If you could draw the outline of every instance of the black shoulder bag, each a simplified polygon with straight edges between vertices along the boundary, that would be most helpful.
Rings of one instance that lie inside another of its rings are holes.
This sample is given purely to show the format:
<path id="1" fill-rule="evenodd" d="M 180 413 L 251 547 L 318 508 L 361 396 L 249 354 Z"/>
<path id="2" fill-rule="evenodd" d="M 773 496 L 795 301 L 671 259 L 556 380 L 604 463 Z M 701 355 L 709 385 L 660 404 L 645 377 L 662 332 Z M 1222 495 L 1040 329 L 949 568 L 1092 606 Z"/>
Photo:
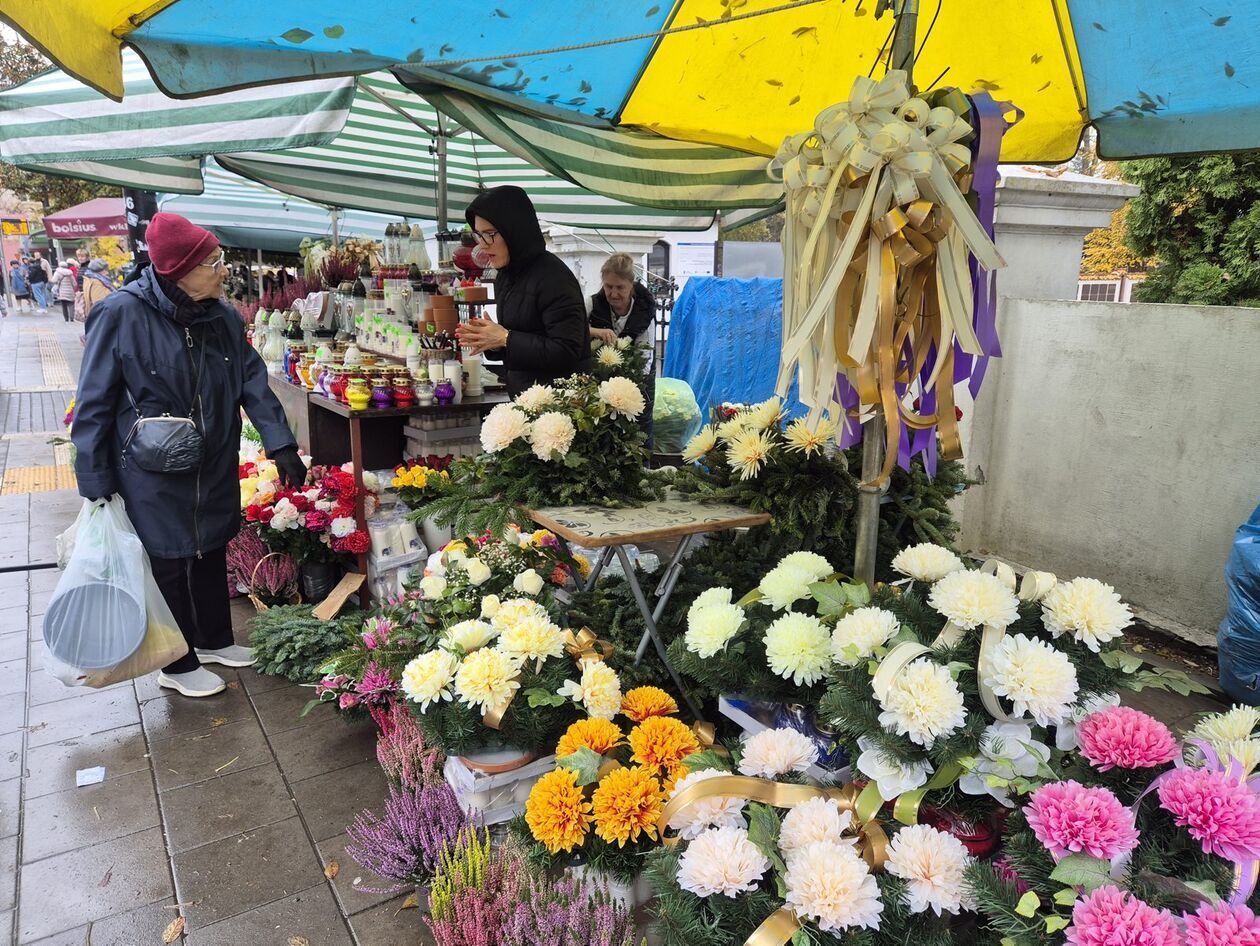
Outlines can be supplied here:
<path id="1" fill-rule="evenodd" d="M 187 416 L 175 416 L 168 413 L 150 417 L 144 416 L 128 388 L 127 396 L 137 417 L 123 444 L 123 463 L 129 461 L 145 471 L 157 473 L 187 473 L 199 468 L 203 463 L 204 446 L 203 437 L 194 420 L 195 410 L 200 402 L 200 385 L 204 366 L 206 341 L 203 336 L 200 363 L 196 368 L 193 397 Z M 191 364 L 193 340 L 190 330 L 185 328 L 188 356 Z"/>

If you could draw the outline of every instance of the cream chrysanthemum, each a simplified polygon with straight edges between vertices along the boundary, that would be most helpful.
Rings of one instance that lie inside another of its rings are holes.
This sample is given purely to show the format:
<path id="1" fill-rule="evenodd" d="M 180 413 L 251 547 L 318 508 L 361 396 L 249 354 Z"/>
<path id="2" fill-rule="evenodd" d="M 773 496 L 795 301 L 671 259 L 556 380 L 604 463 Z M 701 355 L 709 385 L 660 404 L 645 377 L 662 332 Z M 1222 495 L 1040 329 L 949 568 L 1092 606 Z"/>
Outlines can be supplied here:
<path id="1" fill-rule="evenodd" d="M 750 428 L 738 434 L 730 440 L 727 452 L 727 462 L 731 469 L 738 474 L 741 480 L 748 480 L 756 476 L 768 460 L 773 446 L 767 433 Z"/>
<path id="2" fill-rule="evenodd" d="M 1003 629 L 1019 618 L 1018 598 L 998 577 L 981 571 L 953 571 L 940 579 L 932 586 L 928 599 L 931 606 L 961 628 L 969 630 L 982 625 L 991 625 Z"/>
<path id="3" fill-rule="evenodd" d="M 725 648 L 729 641 L 736 636 L 744 624 L 746 616 L 742 608 L 730 603 L 718 603 L 698 608 L 693 606 L 688 612 L 687 625 L 684 640 L 687 649 L 702 658 L 710 658 Z"/>
<path id="4" fill-rule="evenodd" d="M 747 426 L 746 414 L 740 413 L 720 424 L 716 429 L 716 435 L 719 440 L 725 443 L 729 443 L 734 438 L 744 431 Z"/>
<path id="5" fill-rule="evenodd" d="M 684 462 L 692 463 L 704 458 L 708 453 L 714 449 L 717 443 L 717 435 L 711 425 L 705 425 L 695 436 L 691 438 L 685 446 L 682 455 Z"/>
<path id="6" fill-rule="evenodd" d="M 552 411 L 541 415 L 530 426 L 529 437 L 534 454 L 540 460 L 552 460 L 563 457 L 569 450 L 576 433 L 576 429 L 571 419 L 563 413 Z"/>
<path id="7" fill-rule="evenodd" d="M 605 346 L 600 348 L 596 354 L 596 359 L 597 363 L 604 367 L 611 368 L 619 366 L 623 363 L 624 359 L 621 353 L 617 348 L 610 346 Z"/>
<path id="8" fill-rule="evenodd" d="M 494 453 L 504 449 L 520 437 L 528 435 L 529 422 L 525 413 L 510 404 L 500 404 L 491 410 L 482 423 L 480 437 L 482 446 L 487 452 Z"/>
<path id="9" fill-rule="evenodd" d="M 800 917 L 813 920 L 823 932 L 837 932 L 854 927 L 878 929 L 883 906 L 878 884 L 865 863 L 851 844 L 828 841 L 818 841 L 803 847 L 787 858 L 787 872 L 784 878 L 786 889 L 785 902 Z"/>
<path id="10" fill-rule="evenodd" d="M 600 397 L 615 413 L 630 419 L 636 419 L 645 409 L 644 397 L 637 384 L 629 378 L 617 376 L 602 382 L 599 386 Z"/>
<path id="11" fill-rule="evenodd" d="M 567 697 L 582 705 L 591 717 L 612 720 L 620 710 L 622 699 L 619 677 L 613 670 L 601 661 L 588 660 L 583 662 L 580 681 L 568 680 L 560 688 L 558 695 Z"/>
<path id="12" fill-rule="evenodd" d="M 521 660 L 543 660 L 549 658 L 562 656 L 564 652 L 564 632 L 546 616 L 528 616 L 504 628 L 501 632 L 497 646 L 510 655 Z"/>
<path id="13" fill-rule="evenodd" d="M 730 604 L 733 599 L 733 590 L 727 587 L 719 586 L 707 589 L 695 598 L 690 607 L 689 613 L 716 604 Z"/>
<path id="14" fill-rule="evenodd" d="M 817 425 L 815 429 L 810 429 L 806 418 L 800 418 L 789 424 L 785 432 L 786 450 L 790 452 L 800 452 L 808 456 L 820 451 L 835 437 L 839 426 L 839 419 L 824 418 Z"/>
<path id="15" fill-rule="evenodd" d="M 484 647 L 497 636 L 498 630 L 490 624 L 479 620 L 467 620 L 456 624 L 447 629 L 442 640 L 443 646 L 450 648 L 457 648 L 466 653 L 470 653 Z"/>
<path id="16" fill-rule="evenodd" d="M 505 703 L 520 687 L 517 662 L 508 655 L 495 649 L 483 647 L 464 658 L 455 677 L 455 691 L 462 701 L 484 713 Z"/>
<path id="17" fill-rule="evenodd" d="M 1044 625 L 1056 638 L 1066 632 L 1097 654 L 1101 644 L 1119 637 L 1132 622 L 1132 613 L 1111 586 L 1093 578 L 1076 578 L 1069 582 L 1057 585 L 1041 600 Z"/>
<path id="18" fill-rule="evenodd" d="M 966 716 L 963 697 L 947 668 L 927 660 L 920 659 L 912 662 L 898 675 L 881 700 L 882 713 L 878 719 L 885 729 L 906 736 L 916 743 L 930 749 L 936 739 L 949 735 L 964 723 Z"/>
<path id="19" fill-rule="evenodd" d="M 782 401 L 777 397 L 772 397 L 755 405 L 744 412 L 745 426 L 750 429 L 766 430 L 775 425 L 783 414 L 783 408 Z"/>
<path id="20" fill-rule="evenodd" d="M 545 608 L 535 601 L 523 598 L 514 598 L 499 602 L 491 618 L 493 626 L 502 630 L 528 619 L 548 619 L 549 615 Z"/>
<path id="21" fill-rule="evenodd" d="M 765 647 L 767 662 L 772 672 L 798 685 L 812 685 L 823 677 L 832 664 L 831 634 L 817 617 L 790 612 L 771 623 L 765 632 Z"/>
<path id="22" fill-rule="evenodd" d="M 1243 777 L 1249 777 L 1260 764 L 1260 739 L 1236 739 L 1228 740 L 1209 741 L 1209 744 L 1224 764 L 1228 766 L 1231 760 L 1235 760 L 1242 765 Z"/>
<path id="23" fill-rule="evenodd" d="M 753 891 L 770 866 L 770 862 L 755 844 L 749 839 L 747 831 L 741 827 L 728 826 L 706 830 L 691 842 L 678 861 L 677 882 L 681 888 L 702 897 L 721 895 L 733 898 L 740 893 Z"/>
<path id="24" fill-rule="evenodd" d="M 762 579 L 758 586 L 758 590 L 762 595 L 765 603 L 778 610 L 786 610 L 795 602 L 804 598 L 809 594 L 809 587 L 816 579 L 811 572 L 781 562 L 770 570 Z"/>
<path id="25" fill-rule="evenodd" d="M 930 543 L 923 543 L 900 550 L 891 563 L 894 570 L 917 581 L 936 582 L 947 575 L 964 569 L 965 565 L 955 553 L 941 546 Z"/>
<path id="26" fill-rule="evenodd" d="M 921 913 L 930 908 L 938 916 L 945 912 L 957 914 L 962 907 L 966 894 L 964 874 L 970 860 L 966 847 L 957 838 L 926 825 L 913 825 L 899 829 L 889 846 L 886 870 L 891 874 L 907 881 L 906 897 L 912 913 Z"/>
<path id="27" fill-rule="evenodd" d="M 852 816 L 850 812 L 840 810 L 838 802 L 832 798 L 817 797 L 798 804 L 783 817 L 779 838 L 779 846 L 785 855 L 818 841 L 843 842 L 845 832 L 851 826 Z"/>
<path id="28" fill-rule="evenodd" d="M 833 574 L 834 569 L 824 556 L 808 551 L 796 551 L 785 556 L 779 561 L 778 566 L 797 570 L 806 573 L 811 579 L 816 581 L 827 577 Z"/>
<path id="29" fill-rule="evenodd" d="M 855 610 L 842 618 L 837 624 L 832 636 L 832 652 L 835 660 L 847 666 L 853 666 L 872 657 L 877 649 L 885 644 L 900 631 L 900 623 L 895 614 L 877 607 L 867 607 Z"/>
<path id="30" fill-rule="evenodd" d="M 536 383 L 517 396 L 514 403 L 521 408 L 532 411 L 539 411 L 555 403 L 556 399 L 555 391 L 549 386 Z"/>
<path id="31" fill-rule="evenodd" d="M 1067 656 L 1044 641 L 1018 634 L 1005 637 L 980 665 L 981 680 L 997 694 L 1011 700 L 1016 718 L 1028 714 L 1041 726 L 1057 725 L 1070 715 L 1078 693 L 1076 669 Z"/>
<path id="32" fill-rule="evenodd" d="M 745 739 L 738 770 L 744 775 L 765 778 L 774 778 L 792 771 L 803 771 L 818 760 L 818 748 L 812 740 L 794 729 L 782 728 L 764 730 Z"/>
<path id="33" fill-rule="evenodd" d="M 1260 721 L 1260 708 L 1241 705 L 1236 705 L 1227 711 L 1210 715 L 1199 721 L 1189 734 L 1189 738 L 1199 738 L 1211 742 L 1244 739 L 1250 738 Z"/>
<path id="34" fill-rule="evenodd" d="M 688 840 L 696 838 L 708 828 L 729 827 L 742 828 L 745 823 L 743 815 L 745 802 L 737 797 L 718 796 L 701 800 L 690 805 L 673 816 L 667 826 L 678 832 L 681 837 Z M 703 769 L 691 772 L 676 782 L 670 794 L 670 798 L 676 797 L 682 790 L 697 783 L 729 774 L 718 769 Z"/>
<path id="35" fill-rule="evenodd" d="M 420 655 L 408 662 L 401 674 L 400 686 L 407 698 L 419 704 L 421 713 L 426 712 L 430 705 L 453 699 L 450 688 L 460 661 L 454 654 L 438 649 Z"/>

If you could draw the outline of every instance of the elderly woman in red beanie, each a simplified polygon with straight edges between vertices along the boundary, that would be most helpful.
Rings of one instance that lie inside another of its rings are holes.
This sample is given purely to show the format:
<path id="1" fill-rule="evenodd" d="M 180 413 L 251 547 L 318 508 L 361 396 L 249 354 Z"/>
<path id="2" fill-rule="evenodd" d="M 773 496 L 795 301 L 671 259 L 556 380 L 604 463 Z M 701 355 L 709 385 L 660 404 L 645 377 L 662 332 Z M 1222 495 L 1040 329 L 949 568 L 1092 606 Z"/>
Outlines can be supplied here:
<path id="1" fill-rule="evenodd" d="M 264 362 L 247 342 L 242 317 L 219 297 L 227 268 L 216 236 L 179 215 L 158 212 L 146 231 L 151 264 L 128 284 L 96 303 L 89 316 L 72 433 L 79 493 L 92 501 L 120 496 L 151 560 L 154 576 L 189 643 L 189 653 L 159 673 L 158 684 L 190 697 L 210 696 L 224 689 L 224 680 L 202 666 L 203 662 L 241 668 L 254 662 L 251 650 L 234 644 L 228 598 L 226 545 L 240 528 L 238 457 L 242 407 L 259 433 L 284 482 L 301 484 L 307 474 L 282 408 L 269 388 Z M 136 421 L 165 415 L 190 419 L 195 433 L 181 437 L 178 451 L 142 450 Z"/>

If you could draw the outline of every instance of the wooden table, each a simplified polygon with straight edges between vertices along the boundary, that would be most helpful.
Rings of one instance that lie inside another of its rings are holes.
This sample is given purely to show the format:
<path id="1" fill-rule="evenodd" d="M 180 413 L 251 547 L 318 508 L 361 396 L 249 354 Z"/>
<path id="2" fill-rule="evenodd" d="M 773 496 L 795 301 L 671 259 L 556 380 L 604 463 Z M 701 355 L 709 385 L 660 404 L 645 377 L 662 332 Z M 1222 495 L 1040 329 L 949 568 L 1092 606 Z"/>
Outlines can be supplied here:
<path id="1" fill-rule="evenodd" d="M 681 572 L 682 562 L 696 535 L 769 524 L 770 517 L 733 504 L 702 502 L 671 493 L 664 500 L 639 507 L 613 509 L 587 505 L 545 508 L 528 511 L 533 520 L 569 542 L 601 551 L 585 584 L 586 591 L 592 588 L 613 554 L 618 557 L 646 627 L 636 652 L 635 663 L 640 663 L 649 643 L 653 644 L 669 672 L 674 684 L 696 718 L 701 718 L 699 708 L 687 693 L 677 672 L 671 665 L 657 625 L 667 606 Z M 650 607 L 625 547 L 670 539 L 680 540 L 655 589 L 656 607 Z"/>

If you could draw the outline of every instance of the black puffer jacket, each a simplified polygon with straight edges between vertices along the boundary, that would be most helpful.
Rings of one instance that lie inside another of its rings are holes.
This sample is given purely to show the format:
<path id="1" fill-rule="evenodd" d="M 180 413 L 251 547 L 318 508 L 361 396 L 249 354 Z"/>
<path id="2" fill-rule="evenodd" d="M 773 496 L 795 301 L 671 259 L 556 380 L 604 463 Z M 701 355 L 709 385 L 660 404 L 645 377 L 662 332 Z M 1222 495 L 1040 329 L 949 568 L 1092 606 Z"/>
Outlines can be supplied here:
<path id="1" fill-rule="evenodd" d="M 470 227 L 478 215 L 493 224 L 508 245 L 510 260 L 495 280 L 495 298 L 498 322 L 511 333 L 505 348 L 486 353 L 504 361 L 504 381 L 513 397 L 535 383 L 546 383 L 591 368 L 589 328 L 580 284 L 564 262 L 544 249 L 544 238 L 532 203 L 521 188 L 509 185 L 491 189 L 476 197 L 465 212 Z"/>
<path id="2" fill-rule="evenodd" d="M 633 286 L 632 307 L 625 325 L 619 333 L 619 337 L 635 340 L 645 333 L 655 320 L 656 302 L 650 290 L 641 283 L 636 281 Z M 615 328 L 615 317 L 603 289 L 591 297 L 590 324 L 592 328 L 600 328 L 611 329 Z"/>
<path id="3" fill-rule="evenodd" d="M 72 429 L 79 493 L 88 498 L 116 494 L 124 498 L 128 513 L 148 553 L 157 558 L 185 558 L 224 546 L 240 529 L 238 458 L 242 406 L 259 432 L 268 453 L 297 445 L 279 402 L 269 388 L 265 364 L 246 340 L 243 322 L 235 309 L 219 301 L 193 306 L 187 329 L 176 322 L 176 306 L 149 267 L 138 278 L 95 304 L 86 325 L 86 341 Z M 167 414 L 187 416 L 194 399 L 194 376 L 201 364 L 200 406 L 192 415 L 204 439 L 204 462 L 199 471 L 182 474 L 150 473 L 122 460 L 122 445 L 137 416 L 128 399 L 128 390 L 145 416 Z"/>

